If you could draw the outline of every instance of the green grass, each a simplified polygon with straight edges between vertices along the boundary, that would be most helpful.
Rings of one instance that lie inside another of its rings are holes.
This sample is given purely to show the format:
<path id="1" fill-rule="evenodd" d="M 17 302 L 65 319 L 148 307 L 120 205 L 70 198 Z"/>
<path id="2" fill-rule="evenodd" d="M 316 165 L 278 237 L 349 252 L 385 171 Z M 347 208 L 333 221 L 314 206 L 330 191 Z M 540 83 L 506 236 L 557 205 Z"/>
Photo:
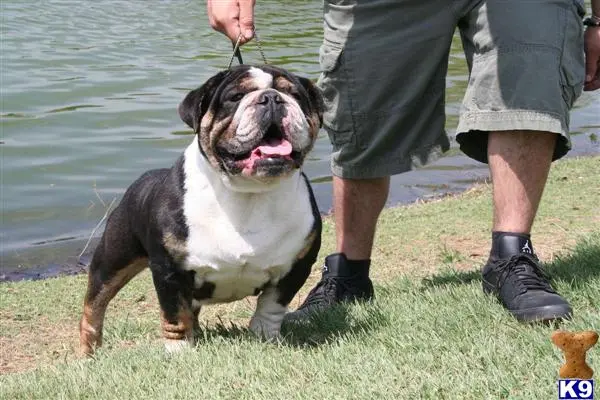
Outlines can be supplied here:
<path id="1" fill-rule="evenodd" d="M 0 285 L 1 363 L 0 390 L 4 399 L 63 398 L 145 398 L 211 398 L 220 399 L 325 398 L 329 399 L 404 398 L 466 399 L 501 398 L 543 399 L 556 397 L 556 378 L 563 357 L 548 339 L 555 327 L 522 325 L 513 320 L 495 300 L 482 294 L 477 269 L 485 258 L 489 246 L 490 187 L 482 185 L 464 194 L 429 203 L 386 209 L 380 222 L 372 272 L 376 285 L 377 300 L 371 304 L 341 307 L 316 319 L 310 326 L 285 328 L 285 339 L 279 343 L 262 343 L 244 329 L 253 309 L 252 300 L 207 308 L 200 314 L 205 326 L 196 348 L 173 356 L 166 356 L 159 338 L 158 308 L 148 272 L 141 275 L 128 285 L 111 304 L 106 320 L 105 343 L 92 361 L 75 358 L 77 326 L 86 277 L 67 277 L 43 281 L 11 283 Z M 600 157 L 563 160 L 553 168 L 533 235 L 533 243 L 553 278 L 555 287 L 572 303 L 576 317 L 560 327 L 569 330 L 600 330 Z M 321 260 L 334 247 L 332 222 L 326 220 Z M 600 344 L 588 353 L 588 363 L 600 374 Z M 294 304 L 294 308 L 319 276 L 318 267 Z"/>

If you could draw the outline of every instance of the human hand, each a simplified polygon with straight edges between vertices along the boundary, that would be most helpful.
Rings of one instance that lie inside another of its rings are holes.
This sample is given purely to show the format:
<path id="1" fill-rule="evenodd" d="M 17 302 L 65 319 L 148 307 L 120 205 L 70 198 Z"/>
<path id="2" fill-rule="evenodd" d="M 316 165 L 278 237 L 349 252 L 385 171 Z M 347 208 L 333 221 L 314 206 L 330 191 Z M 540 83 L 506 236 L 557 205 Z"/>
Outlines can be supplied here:
<path id="1" fill-rule="evenodd" d="M 584 44 L 586 63 L 586 72 L 584 88 L 585 91 L 592 91 L 600 88 L 600 27 L 588 27 L 585 32 L 584 39 Z"/>
<path id="2" fill-rule="evenodd" d="M 242 44 L 251 40 L 254 35 L 254 12 L 255 0 L 207 0 L 207 12 L 210 24 L 212 28 L 226 35 L 233 43 L 237 42 L 240 33 L 242 34 L 240 42 Z"/>

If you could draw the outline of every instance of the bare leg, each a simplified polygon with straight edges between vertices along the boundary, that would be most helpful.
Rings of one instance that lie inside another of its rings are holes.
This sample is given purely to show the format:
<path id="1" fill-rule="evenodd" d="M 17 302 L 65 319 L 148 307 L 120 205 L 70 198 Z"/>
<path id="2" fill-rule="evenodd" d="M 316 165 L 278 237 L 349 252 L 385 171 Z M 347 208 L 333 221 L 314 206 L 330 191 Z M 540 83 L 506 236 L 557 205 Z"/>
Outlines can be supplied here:
<path id="1" fill-rule="evenodd" d="M 337 251 L 345 254 L 349 260 L 365 260 L 370 258 L 373 245 L 376 226 L 379 215 L 388 197 L 390 177 L 371 179 L 343 179 L 335 176 L 333 180 L 334 202 L 334 214 L 336 230 L 336 241 Z"/>
<path id="2" fill-rule="evenodd" d="M 488 156 L 493 185 L 494 220 L 493 225 L 493 230 L 506 232 L 529 233 L 531 229 L 543 192 L 549 171 L 556 140 L 556 134 L 551 133 L 523 131 L 490 132 L 488 143 Z"/>

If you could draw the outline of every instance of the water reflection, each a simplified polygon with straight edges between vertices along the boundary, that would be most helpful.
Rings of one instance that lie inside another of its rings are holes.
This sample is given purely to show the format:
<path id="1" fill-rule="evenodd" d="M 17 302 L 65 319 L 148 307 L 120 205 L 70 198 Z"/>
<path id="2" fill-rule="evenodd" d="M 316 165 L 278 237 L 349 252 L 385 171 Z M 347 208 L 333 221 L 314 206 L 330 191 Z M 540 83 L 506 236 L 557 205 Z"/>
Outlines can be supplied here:
<path id="1" fill-rule="evenodd" d="M 171 165 L 190 141 L 189 130 L 178 118 L 176 107 L 187 91 L 198 86 L 217 71 L 225 67 L 230 58 L 231 44 L 208 27 L 203 1 L 142 2 L 121 1 L 101 2 L 35 2 L 2 1 L 3 22 L 1 139 L 2 175 L 2 224 L 0 228 L 0 256 L 3 269 L 10 267 L 44 265 L 74 266 L 73 258 L 80 250 L 112 199 L 119 198 L 127 186 L 146 169 Z M 257 25 L 265 54 L 271 63 L 283 66 L 293 72 L 316 79 L 319 73 L 318 52 L 322 35 L 321 4 L 313 1 L 271 1 L 257 2 Z M 393 178 L 388 205 L 464 190 L 473 183 L 487 178 L 487 167 L 466 158 L 454 150 L 434 165 Z M 572 116 L 573 131 L 582 133 L 574 136 L 574 154 L 598 153 L 598 135 L 600 100 L 597 94 L 586 93 L 578 102 Z M 459 39 L 454 38 L 447 82 L 447 127 L 450 132 L 455 128 L 461 99 L 467 84 L 466 67 Z M 322 132 L 304 170 L 312 178 L 321 209 L 325 212 L 331 209 L 329 160 L 330 144 Z M 244 61 L 251 63 L 259 62 L 260 55 L 254 43 L 243 48 Z"/>

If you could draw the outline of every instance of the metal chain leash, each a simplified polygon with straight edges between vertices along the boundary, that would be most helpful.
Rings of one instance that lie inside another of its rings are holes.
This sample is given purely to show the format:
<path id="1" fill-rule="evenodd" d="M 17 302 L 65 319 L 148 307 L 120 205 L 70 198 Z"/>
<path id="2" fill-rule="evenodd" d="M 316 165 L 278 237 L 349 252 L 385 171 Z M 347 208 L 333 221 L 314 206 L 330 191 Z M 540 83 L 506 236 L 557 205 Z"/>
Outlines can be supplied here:
<path id="1" fill-rule="evenodd" d="M 254 30 L 254 37 L 256 41 L 258 49 L 260 53 L 264 64 L 268 64 L 267 60 L 263 51 L 261 43 L 257 34 L 256 30 Z"/>
<path id="2" fill-rule="evenodd" d="M 231 69 L 234 58 L 237 58 L 240 65 L 243 64 L 243 60 L 242 60 L 240 48 L 242 36 L 241 32 L 238 37 L 236 42 L 233 47 L 233 53 L 229 62 L 227 69 Z M 254 38 L 256 42 L 257 46 L 262 58 L 264 64 L 268 64 L 267 60 L 263 51 L 261 43 L 257 34 L 256 30 L 254 30 Z"/>

